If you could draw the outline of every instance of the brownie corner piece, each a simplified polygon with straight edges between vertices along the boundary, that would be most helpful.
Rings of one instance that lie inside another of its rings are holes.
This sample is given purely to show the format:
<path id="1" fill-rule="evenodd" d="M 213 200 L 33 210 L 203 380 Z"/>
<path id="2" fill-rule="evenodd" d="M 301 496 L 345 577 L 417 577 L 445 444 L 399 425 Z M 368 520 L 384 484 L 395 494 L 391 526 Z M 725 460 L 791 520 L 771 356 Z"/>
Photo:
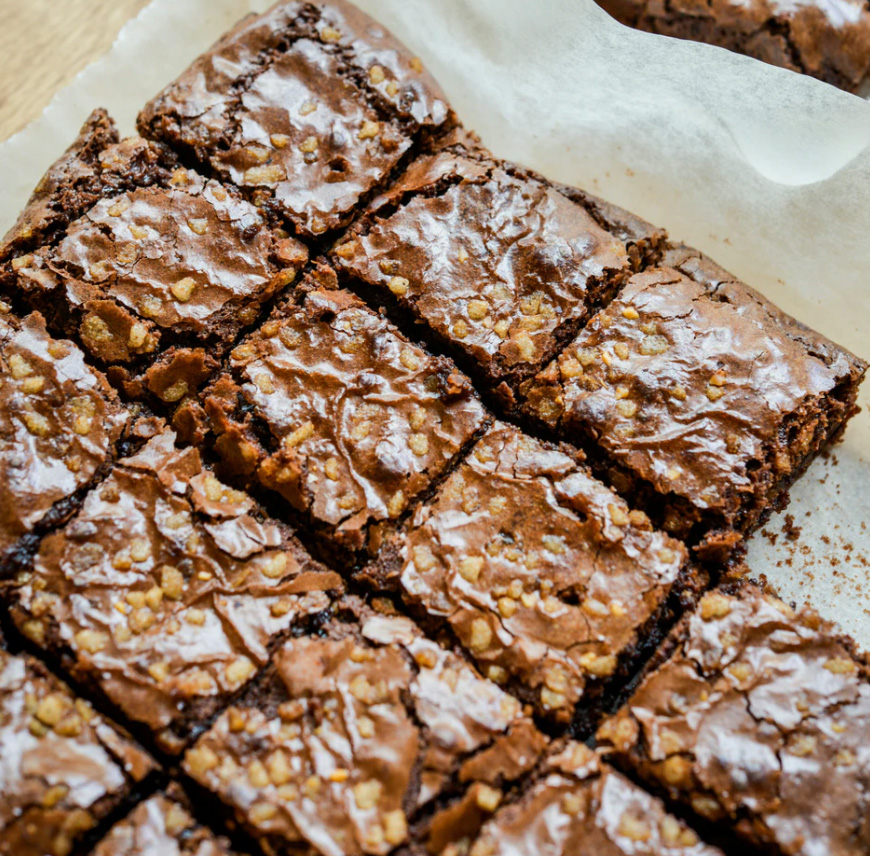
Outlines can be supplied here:
<path id="1" fill-rule="evenodd" d="M 548 742 L 515 699 L 478 674 L 462 656 L 427 638 L 406 617 L 361 610 L 342 615 L 320 628 L 317 634 L 289 639 L 275 655 L 269 675 L 223 714 L 187 753 L 183 765 L 188 774 L 231 807 L 239 823 L 270 852 L 284 856 L 301 852 L 384 855 L 402 847 L 440 854 L 455 841 L 472 836 L 517 781 L 534 767 Z"/>
<path id="2" fill-rule="evenodd" d="M 184 793 L 177 784 L 171 784 L 166 791 L 158 793 L 135 806 L 127 816 L 116 823 L 94 848 L 89 856 L 161 856 L 171 854 L 175 856 L 234 856 L 229 843 L 224 837 L 216 835 L 200 824 L 191 816 L 189 804 Z"/>
<path id="3" fill-rule="evenodd" d="M 117 445 L 127 429 L 131 416 L 101 373 L 87 365 L 79 348 L 73 342 L 52 337 L 47 331 L 44 319 L 37 312 L 18 319 L 4 302 L 0 301 L 0 450 L 0 558 L 9 557 L 24 536 L 58 522 L 75 507 L 77 494 L 97 478 L 115 456 Z"/>
<path id="4" fill-rule="evenodd" d="M 232 475 L 252 479 L 278 493 L 306 517 L 314 532 L 352 553 L 376 548 L 382 529 L 391 527 L 424 491 L 445 474 L 486 422 L 486 414 L 469 381 L 445 358 L 431 356 L 348 291 L 335 288 L 335 273 L 321 265 L 302 282 L 299 300 L 285 301 L 256 332 L 245 338 L 231 354 L 229 375 L 218 380 L 204 394 L 204 405 L 217 438 L 216 447 Z"/>
<path id="5" fill-rule="evenodd" d="M 663 268 L 637 273 L 607 308 L 597 315 L 563 353 L 523 389 L 525 414 L 590 451 L 593 465 L 665 529 L 699 547 L 702 557 L 723 558 L 787 498 L 787 489 L 824 445 L 836 438 L 855 411 L 856 394 L 867 365 L 842 348 L 795 321 L 757 293 L 696 252 L 677 247 L 665 257 L 681 269 Z"/>
<path id="6" fill-rule="evenodd" d="M 49 241 L 71 222 L 81 216 L 102 197 L 128 186 L 132 178 L 144 186 L 162 180 L 179 164 L 169 149 L 159 144 L 138 138 L 121 141 L 114 121 L 104 109 L 96 109 L 89 115 L 72 144 L 49 168 L 40 181 L 15 223 L 0 242 L 0 262 L 6 262 Z"/>
<path id="7" fill-rule="evenodd" d="M 27 656 L 13 656 L 0 648 L 0 744 L 3 748 L 3 764 L 0 773 L 0 853 L 4 856 L 64 856 L 82 844 L 94 827 L 125 803 L 137 786 L 146 780 L 156 769 L 155 762 L 126 735 L 102 717 L 87 701 L 76 696 L 39 662 Z"/>
<path id="8" fill-rule="evenodd" d="M 392 538 L 366 574 L 383 586 L 392 581 L 426 629 L 448 626 L 483 673 L 503 685 L 545 717 L 584 730 L 596 721 L 602 701 L 615 683 L 626 678 L 639 654 L 663 637 L 673 605 L 671 598 L 691 576 L 682 544 L 653 529 L 644 513 L 635 511 L 589 473 L 574 450 L 534 440 L 508 424 L 495 423 L 428 502 L 417 509 L 401 532 Z"/>
<path id="9" fill-rule="evenodd" d="M 662 801 L 641 788 L 601 760 L 600 756 L 581 743 L 567 741 L 557 745 L 540 766 L 519 798 L 501 808 L 484 826 L 480 834 L 465 851 L 457 850 L 447 856 L 459 856 L 464 851 L 470 856 L 535 856 L 542 853 L 557 856 L 579 853 L 600 856 L 721 856 L 721 851 L 702 842 L 696 832 L 667 811 Z"/>
<path id="10" fill-rule="evenodd" d="M 433 154 L 422 155 L 392 187 L 377 200 L 334 249 L 331 257 L 342 279 L 409 316 L 483 386 L 508 406 L 514 402 L 518 385 L 539 370 L 569 342 L 597 307 L 606 303 L 630 275 L 634 263 L 626 243 L 635 240 L 645 246 L 640 226 L 630 226 L 626 211 L 620 237 L 602 226 L 606 219 L 581 191 L 569 195 L 537 174 L 455 144 Z M 635 244 L 631 253 L 638 258 L 641 252 Z"/>
<path id="11" fill-rule="evenodd" d="M 84 349 L 111 373 L 113 382 L 135 398 L 150 395 L 171 405 L 211 374 L 242 328 L 255 322 L 264 304 L 293 282 L 309 257 L 306 248 L 232 187 L 182 167 L 164 145 L 135 137 L 119 141 L 116 134 L 98 130 L 111 121 L 103 115 L 86 126 L 78 143 L 49 170 L 24 214 L 30 239 L 6 241 L 12 255 L 0 264 L 0 282 L 15 302 L 42 311 L 52 330 L 76 337 Z"/>
<path id="12" fill-rule="evenodd" d="M 866 746 L 870 729 L 870 670 L 867 659 L 837 627 L 807 608 L 797 611 L 751 581 L 729 585 L 705 594 L 695 612 L 682 620 L 623 707 L 599 727 L 598 740 L 618 764 L 637 775 L 668 798 L 716 827 L 731 828 L 749 844 L 765 852 L 807 856 L 817 853 L 859 856 L 870 848 L 870 830 L 866 822 L 868 762 Z"/>
<path id="13" fill-rule="evenodd" d="M 301 236 L 312 238 L 347 225 L 360 201 L 382 186 L 413 144 L 449 128 L 455 122 L 443 94 L 417 58 L 408 53 L 384 28 L 347 3 L 333 1 L 320 5 L 282 1 L 260 16 L 246 18 L 145 107 L 139 118 L 140 132 L 188 153 L 288 219 Z"/>
<path id="14" fill-rule="evenodd" d="M 237 693 L 268 662 L 270 646 L 299 623 L 328 610 L 334 595 L 342 589 L 341 578 L 310 558 L 286 526 L 264 516 L 251 498 L 220 483 L 202 463 L 198 450 L 175 448 L 173 432 L 163 430 L 134 455 L 118 461 L 104 481 L 88 493 L 78 513 L 67 524 L 44 537 L 28 571 L 19 573 L 10 589 L 12 617 L 27 639 L 59 659 L 94 696 L 104 698 L 133 722 L 151 731 L 160 747 L 170 753 L 180 752 L 193 730 Z"/>

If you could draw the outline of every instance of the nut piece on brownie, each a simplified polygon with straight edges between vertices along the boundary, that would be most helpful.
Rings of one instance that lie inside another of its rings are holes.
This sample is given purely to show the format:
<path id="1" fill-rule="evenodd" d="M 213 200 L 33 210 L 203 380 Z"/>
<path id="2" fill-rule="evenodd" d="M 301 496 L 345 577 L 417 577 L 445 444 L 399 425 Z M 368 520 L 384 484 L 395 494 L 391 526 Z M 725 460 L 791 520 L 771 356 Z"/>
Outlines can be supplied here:
<path id="1" fill-rule="evenodd" d="M 87 366 L 79 349 L 70 341 L 52 338 L 46 331 L 44 319 L 36 312 L 21 320 L 12 315 L 7 304 L 0 302 L 0 401 L 0 496 L 0 557 L 7 556 L 23 536 L 47 526 L 73 508 L 76 492 L 88 485 L 112 458 L 116 447 L 130 417 L 101 373 Z"/>
<path id="2" fill-rule="evenodd" d="M 326 625 L 318 634 L 290 639 L 277 651 L 266 678 L 226 711 L 186 754 L 184 769 L 231 807 L 241 825 L 273 854 L 315 853 L 382 856 L 403 845 L 422 844 L 431 853 L 441 853 L 456 840 L 472 837 L 501 802 L 505 788 L 533 768 L 547 743 L 515 699 L 479 675 L 464 658 L 426 639 L 407 617 L 363 612 L 359 623 L 346 617 Z"/>
<path id="3" fill-rule="evenodd" d="M 186 799 L 178 786 L 170 786 L 167 792 L 158 794 L 137 805 L 128 816 L 117 822 L 94 849 L 91 856 L 233 856 L 229 844 L 225 839 L 216 836 L 193 819 L 188 810 Z"/>
<path id="4" fill-rule="evenodd" d="M 243 326 L 254 323 L 263 303 L 292 282 L 307 259 L 307 251 L 232 188 L 177 165 L 173 155 L 161 145 L 136 138 L 113 143 L 91 119 L 73 149 L 50 170 L 22 217 L 5 243 L 12 256 L 0 268 L 0 278 L 10 292 L 45 313 L 51 328 L 76 333 L 87 350 L 111 369 L 132 395 L 142 385 L 163 401 L 174 405 L 206 378 Z M 32 234 L 25 251 L 20 249 L 22 232 Z M 56 213 L 49 223 L 46 209 Z"/>
<path id="5" fill-rule="evenodd" d="M 131 720 L 149 727 L 165 751 L 180 752 L 191 730 L 217 710 L 269 661 L 269 645 L 305 617 L 324 611 L 331 603 L 328 592 L 342 588 L 340 577 L 312 560 L 282 524 L 263 518 L 249 496 L 222 485 L 202 464 L 196 449 L 176 450 L 172 431 L 155 436 L 137 455 L 118 461 L 108 478 L 88 494 L 79 513 L 66 525 L 44 539 L 30 569 L 18 575 L 11 589 L 13 618 L 29 640 L 62 659 L 74 677 L 109 700 Z"/>
<path id="6" fill-rule="evenodd" d="M 542 368 L 579 329 L 597 305 L 611 297 L 645 255 L 653 253 L 664 234 L 626 213 L 570 189 L 556 187 L 538 175 L 457 144 L 435 155 L 423 155 L 383 197 L 379 198 L 331 255 L 340 275 L 372 292 L 374 299 L 391 301 L 419 322 L 481 383 L 486 385 L 506 404 L 512 403 L 518 384 Z"/>
<path id="7" fill-rule="evenodd" d="M 669 594 L 690 581 L 691 572 L 683 567 L 686 552 L 680 543 L 653 529 L 645 514 L 630 510 L 624 501 L 591 476 L 574 450 L 542 443 L 505 424 L 495 423 L 433 498 L 413 514 L 405 530 L 392 539 L 367 574 L 382 585 L 397 579 L 403 598 L 433 626 L 446 621 L 482 672 L 533 705 L 540 714 L 565 722 L 576 717 L 579 728 L 595 715 L 597 700 L 608 683 L 625 678 L 640 648 L 655 642 L 668 612 Z"/>
<path id="8" fill-rule="evenodd" d="M 312 238 L 348 224 L 361 200 L 385 183 L 411 146 L 452 125 L 453 117 L 439 88 L 415 58 L 382 27 L 349 4 L 334 0 L 323 5 L 282 1 L 261 16 L 246 18 L 150 103 L 139 117 L 139 132 L 192 155 L 223 178 L 243 188 L 249 196 L 289 219 L 300 235 Z"/>
<path id="9" fill-rule="evenodd" d="M 524 388 L 526 413 L 553 429 L 565 440 L 599 448 L 591 463 L 607 473 L 608 480 L 670 533 L 703 546 L 702 553 L 720 559 L 787 496 L 787 488 L 825 444 L 838 434 L 855 410 L 855 397 L 866 366 L 848 352 L 790 318 L 757 293 L 697 255 L 683 250 L 671 254 L 669 261 L 686 269 L 662 268 L 635 275 L 616 300 L 594 318 L 560 356 Z"/>
<path id="10" fill-rule="evenodd" d="M 76 696 L 34 659 L 11 655 L 0 649 L 0 744 L 4 758 L 0 771 L 0 856 L 67 856 L 100 821 L 130 798 L 132 790 L 157 767 L 151 758 L 95 711 L 88 702 Z"/>
<path id="11" fill-rule="evenodd" d="M 204 403 L 217 438 L 217 448 L 233 475 L 251 477 L 279 493 L 309 518 L 316 532 L 349 551 L 377 548 L 379 527 L 391 525 L 428 486 L 446 470 L 484 423 L 485 413 L 468 380 L 447 359 L 433 357 L 401 335 L 386 319 L 374 312 L 351 293 L 336 289 L 334 273 L 322 266 L 304 280 L 302 299 L 279 306 L 268 320 L 231 353 L 231 375 L 220 379 L 204 393 Z"/>
<path id="12" fill-rule="evenodd" d="M 870 852 L 870 827 L 867 822 L 868 782 L 870 778 L 870 669 L 850 640 L 808 608 L 798 612 L 751 583 L 706 593 L 695 612 L 679 624 L 663 648 L 664 652 L 618 714 L 600 727 L 599 741 L 611 747 L 617 762 L 705 820 L 731 826 L 750 843 L 768 852 L 805 856 L 821 853 L 854 856 Z"/>
<path id="13" fill-rule="evenodd" d="M 523 856 L 570 856 L 574 854 L 603 856 L 723 856 L 718 849 L 703 844 L 693 830 L 667 812 L 661 801 L 634 784 L 606 764 L 582 743 L 568 742 L 548 757 L 530 786 L 517 801 L 502 808 L 484 826 L 480 836 L 463 850 L 445 851 L 442 856 Z"/>

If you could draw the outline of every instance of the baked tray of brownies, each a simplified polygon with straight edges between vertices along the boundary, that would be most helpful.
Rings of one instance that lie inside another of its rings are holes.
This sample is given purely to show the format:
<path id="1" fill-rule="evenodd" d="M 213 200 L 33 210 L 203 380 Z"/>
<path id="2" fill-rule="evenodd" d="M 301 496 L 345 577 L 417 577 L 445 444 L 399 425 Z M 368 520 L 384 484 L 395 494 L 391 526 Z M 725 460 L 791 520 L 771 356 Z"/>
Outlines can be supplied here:
<path id="1" fill-rule="evenodd" d="M 135 136 L 122 137 L 111 114 L 98 106 L 48 171 L 0 245 L 0 856 L 764 856 L 858 856 L 870 853 L 870 659 L 835 623 L 785 600 L 747 558 L 747 541 L 788 503 L 790 486 L 846 432 L 868 364 L 790 315 L 704 254 L 622 207 L 504 158 L 461 121 L 426 66 L 385 28 L 347 2 L 283 2 L 242 20 L 139 110 Z"/>

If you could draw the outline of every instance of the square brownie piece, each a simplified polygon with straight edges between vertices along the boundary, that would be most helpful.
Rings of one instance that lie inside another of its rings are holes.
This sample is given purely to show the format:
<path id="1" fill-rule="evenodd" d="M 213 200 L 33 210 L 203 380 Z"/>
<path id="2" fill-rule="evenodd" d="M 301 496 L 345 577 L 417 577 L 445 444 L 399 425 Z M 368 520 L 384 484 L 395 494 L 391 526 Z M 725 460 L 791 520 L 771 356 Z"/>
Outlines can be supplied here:
<path id="1" fill-rule="evenodd" d="M 252 198 L 285 216 L 300 235 L 311 239 L 347 225 L 361 202 L 385 183 L 412 146 L 451 126 L 454 119 L 439 88 L 419 62 L 381 26 L 349 4 L 334 0 L 325 4 L 280 2 L 261 16 L 245 18 L 145 108 L 138 120 L 141 134 L 165 142 L 243 188 Z"/>
<path id="2" fill-rule="evenodd" d="M 577 451 L 536 441 L 509 424 L 495 423 L 431 500 L 414 512 L 405 530 L 391 540 L 367 574 L 381 586 L 397 581 L 403 596 L 427 628 L 448 624 L 482 672 L 534 706 L 539 714 L 583 728 L 594 719 L 605 689 L 628 677 L 638 654 L 660 640 L 676 590 L 693 579 L 691 570 L 683 569 L 685 550 L 680 543 L 653 529 L 645 513 L 630 510 L 621 498 L 590 475 Z"/>
<path id="3" fill-rule="evenodd" d="M 6 245 L 13 252 L 0 271 L 8 292 L 44 312 L 53 328 L 76 335 L 89 353 L 111 368 L 113 379 L 126 384 L 130 395 L 147 390 L 165 402 L 175 403 L 202 383 L 245 325 L 254 323 L 263 304 L 291 282 L 307 260 L 307 251 L 241 196 L 237 190 L 178 166 L 164 146 L 136 138 L 117 143 L 107 141 L 104 127 L 90 121 L 74 146 L 49 172 L 32 199 Z M 33 234 L 27 252 L 13 251 L 21 231 Z M 55 218 L 49 221 L 45 210 L 54 211 Z M 95 177 L 93 160 L 102 167 Z"/>
<path id="4" fill-rule="evenodd" d="M 708 821 L 732 827 L 750 844 L 773 854 L 855 856 L 870 851 L 867 805 L 870 776 L 870 667 L 851 641 L 809 609 L 797 612 L 751 583 L 713 591 L 703 597 L 696 612 L 683 620 L 670 637 L 661 656 L 617 715 L 600 726 L 599 741 L 611 747 L 615 760 L 673 800 Z"/>
<path id="5" fill-rule="evenodd" d="M 479 837 L 465 850 L 444 851 L 443 856 L 535 856 L 588 856 L 723 856 L 719 849 L 702 843 L 694 831 L 668 812 L 662 802 L 633 783 L 605 763 L 583 743 L 567 742 L 545 760 L 532 783 L 517 801 L 503 807 L 485 824 Z"/>
<path id="6" fill-rule="evenodd" d="M 616 299 L 592 320 L 563 353 L 525 387 L 525 412 L 569 441 L 582 444 L 606 479 L 669 532 L 699 546 L 701 556 L 720 560 L 787 498 L 787 489 L 824 445 L 836 437 L 856 410 L 854 398 L 867 366 L 853 355 L 786 315 L 757 293 L 697 254 L 675 249 L 668 260 L 686 269 L 663 268 L 636 274 Z"/>
<path id="7" fill-rule="evenodd" d="M 452 842 L 473 836 L 502 800 L 504 790 L 533 767 L 548 743 L 515 699 L 478 674 L 463 657 L 424 637 L 408 618 L 361 610 L 360 621 L 346 615 L 325 626 L 319 634 L 289 639 L 275 655 L 269 675 L 223 714 L 185 755 L 184 771 L 232 808 L 240 825 L 272 854 L 323 853 L 382 856 L 398 847 L 420 845 L 432 853 L 442 853 Z"/>
<path id="8" fill-rule="evenodd" d="M 510 405 L 520 382 L 536 373 L 574 336 L 595 308 L 608 300 L 664 235 L 650 226 L 646 230 L 627 215 L 584 204 L 588 199 L 579 191 L 571 197 L 538 175 L 458 144 L 434 155 L 423 155 L 391 189 L 373 203 L 369 211 L 335 249 L 332 258 L 342 279 L 411 317 L 481 385 Z M 603 226 L 608 212 L 621 222 L 621 237 Z"/>
<path id="9" fill-rule="evenodd" d="M 259 330 L 245 339 L 230 355 L 231 374 L 218 380 L 203 396 L 217 440 L 216 446 L 232 475 L 255 479 L 280 494 L 307 517 L 314 533 L 345 550 L 377 549 L 382 529 L 398 519 L 415 499 L 445 473 L 485 423 L 485 411 L 468 381 L 448 359 L 433 357 L 401 335 L 395 327 L 348 291 L 337 290 L 334 271 L 322 265 L 304 280 L 300 301 L 282 304 Z"/>
<path id="10" fill-rule="evenodd" d="M 214 835 L 211 831 L 197 823 L 191 815 L 184 793 L 173 783 L 165 793 L 158 793 L 136 806 L 127 817 L 117 822 L 93 850 L 91 856 L 233 856 L 227 839 Z"/>
<path id="11" fill-rule="evenodd" d="M 172 431 L 158 434 L 137 454 L 119 461 L 105 480 L 87 496 L 78 514 L 65 526 L 44 538 L 29 570 L 19 573 L 10 589 L 12 618 L 26 637 L 61 660 L 72 675 L 132 720 L 150 729 L 165 752 L 179 752 L 192 731 L 230 699 L 268 662 L 270 646 L 302 619 L 329 609 L 329 591 L 341 589 L 340 577 L 312 560 L 283 525 L 263 517 L 249 496 L 225 487 L 203 466 L 197 449 L 176 450 Z"/>
<path id="12" fill-rule="evenodd" d="M 153 760 L 126 735 L 118 730 L 37 661 L 27 656 L 13 656 L 0 648 L 0 744 L 4 758 L 0 771 L 0 856 L 65 856 L 81 845 L 96 825 L 130 798 L 132 791 L 157 768 Z"/>
<path id="13" fill-rule="evenodd" d="M 11 557 L 22 537 L 60 522 L 75 508 L 80 492 L 96 479 L 111 460 L 131 417 L 101 373 L 87 365 L 79 348 L 71 342 L 49 336 L 42 316 L 35 312 L 22 319 L 13 316 L 7 303 L 0 302 L 0 479 L 0 562 Z M 4 562 L 0 576 L 9 573 Z"/>

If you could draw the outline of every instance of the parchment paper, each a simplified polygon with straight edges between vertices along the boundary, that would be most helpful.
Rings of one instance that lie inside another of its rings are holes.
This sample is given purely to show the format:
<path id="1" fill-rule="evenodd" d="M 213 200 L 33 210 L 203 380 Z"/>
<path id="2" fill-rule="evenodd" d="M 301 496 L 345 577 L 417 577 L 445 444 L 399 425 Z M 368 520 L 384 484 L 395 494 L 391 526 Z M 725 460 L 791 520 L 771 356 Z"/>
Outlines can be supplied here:
<path id="1" fill-rule="evenodd" d="M 525 163 L 558 180 L 583 186 L 668 228 L 672 236 L 697 246 L 797 317 L 865 357 L 870 356 L 870 104 L 819 82 L 714 48 L 640 33 L 619 26 L 589 0 L 359 0 L 359 5 L 396 32 L 436 74 L 461 117 L 499 155 Z M 105 105 L 129 133 L 139 107 L 247 11 L 266 9 L 270 0 L 155 0 L 121 34 L 114 48 L 56 97 L 41 119 L 0 147 L 0 228 L 7 228 L 48 164 L 67 146 L 91 108 Z M 787 599 L 810 602 L 870 648 L 870 421 L 867 391 L 859 415 L 832 456 L 818 461 L 792 491 L 791 515 L 800 532 L 794 540 L 785 537 L 781 515 L 753 538 L 748 561 L 754 572 L 765 573 Z"/>

